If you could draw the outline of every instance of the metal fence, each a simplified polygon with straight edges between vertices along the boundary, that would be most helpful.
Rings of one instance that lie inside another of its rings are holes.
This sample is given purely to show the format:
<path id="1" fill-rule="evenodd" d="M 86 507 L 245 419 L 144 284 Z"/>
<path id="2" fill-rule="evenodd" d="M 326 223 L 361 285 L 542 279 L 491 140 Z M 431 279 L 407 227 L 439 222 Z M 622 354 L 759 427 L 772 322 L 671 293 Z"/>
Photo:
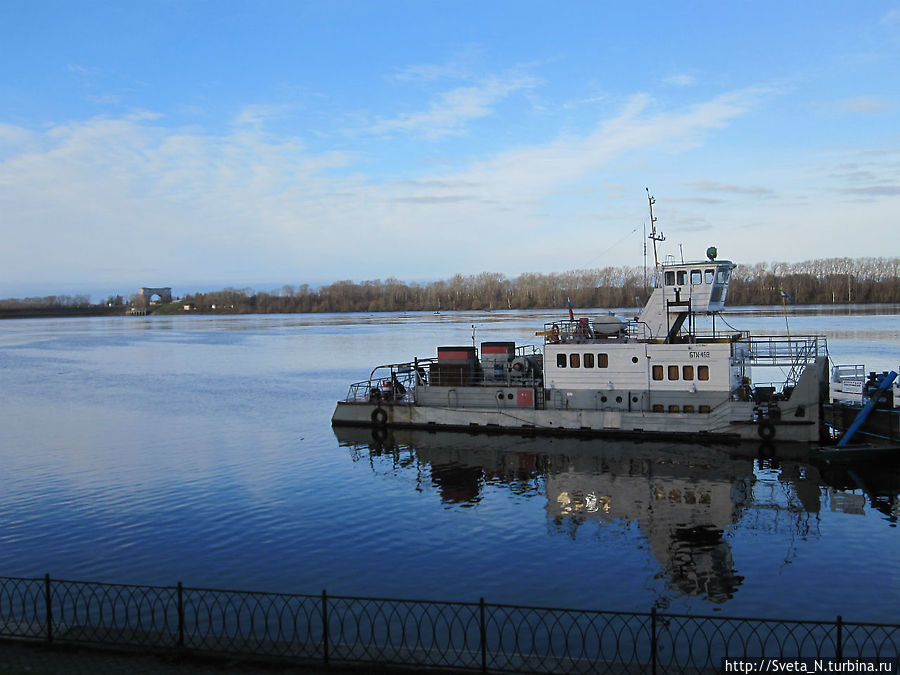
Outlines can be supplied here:
<path id="1" fill-rule="evenodd" d="M 501 672 L 638 673 L 721 672 L 722 658 L 897 658 L 900 645 L 900 625 L 844 622 L 839 615 L 835 621 L 799 621 L 664 614 L 586 611 L 478 603 L 418 601 L 321 595 L 298 595 L 194 588 L 126 585 L 51 579 L 49 575 L 42 578 L 0 577 L 0 638 L 22 638 L 57 643 L 96 644 L 178 649 L 247 657 L 276 657 L 299 661 L 394 664 Z"/>

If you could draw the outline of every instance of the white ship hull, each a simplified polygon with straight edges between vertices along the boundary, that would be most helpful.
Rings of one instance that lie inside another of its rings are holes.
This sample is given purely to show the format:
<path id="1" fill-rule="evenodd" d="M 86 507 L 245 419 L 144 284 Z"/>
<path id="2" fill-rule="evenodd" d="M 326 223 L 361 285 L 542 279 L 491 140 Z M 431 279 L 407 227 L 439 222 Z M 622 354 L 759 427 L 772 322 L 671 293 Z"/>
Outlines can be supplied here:
<path id="1" fill-rule="evenodd" d="M 390 402 L 342 401 L 337 404 L 332 420 L 334 426 L 367 426 L 375 429 L 400 428 L 415 428 L 527 434 L 543 434 L 684 439 L 754 440 L 800 442 L 819 442 L 821 429 L 820 385 L 827 369 L 824 357 L 819 363 L 808 367 L 787 401 L 780 402 L 780 419 L 759 419 L 758 405 L 752 401 L 723 401 L 708 413 L 656 412 L 649 410 L 599 410 L 555 408 L 553 393 L 544 403 L 544 409 L 534 408 L 534 401 L 540 401 L 540 393 L 532 388 L 510 387 L 428 387 L 427 404 L 411 400 Z M 498 403 L 493 408 L 481 407 L 476 404 L 486 399 L 485 392 Z M 629 400 L 647 401 L 648 397 L 631 392 Z"/>

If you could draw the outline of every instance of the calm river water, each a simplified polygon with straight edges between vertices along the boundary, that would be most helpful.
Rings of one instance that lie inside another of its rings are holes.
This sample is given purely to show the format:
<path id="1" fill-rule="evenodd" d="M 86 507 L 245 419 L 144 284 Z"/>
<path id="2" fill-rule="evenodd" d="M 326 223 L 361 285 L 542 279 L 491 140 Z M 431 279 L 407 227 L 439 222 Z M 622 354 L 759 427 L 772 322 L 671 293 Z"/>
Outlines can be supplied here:
<path id="1" fill-rule="evenodd" d="M 378 445 L 363 431 L 334 433 L 329 423 L 335 401 L 377 364 L 435 355 L 438 345 L 471 344 L 474 324 L 477 341 L 513 339 L 531 343 L 547 315 L 527 312 L 493 313 L 199 316 L 7 321 L 0 323 L 0 576 L 38 576 L 145 584 L 171 584 L 290 592 L 458 600 L 631 611 L 650 610 L 789 618 L 900 622 L 899 465 L 832 467 L 811 462 L 801 450 L 779 449 L 775 457 L 759 458 L 759 448 L 399 433 Z M 895 370 L 900 362 L 900 308 L 794 308 L 788 320 L 791 334 L 826 334 L 833 361 Z M 735 327 L 776 333 L 785 331 L 785 316 L 747 307 L 728 316 Z"/>

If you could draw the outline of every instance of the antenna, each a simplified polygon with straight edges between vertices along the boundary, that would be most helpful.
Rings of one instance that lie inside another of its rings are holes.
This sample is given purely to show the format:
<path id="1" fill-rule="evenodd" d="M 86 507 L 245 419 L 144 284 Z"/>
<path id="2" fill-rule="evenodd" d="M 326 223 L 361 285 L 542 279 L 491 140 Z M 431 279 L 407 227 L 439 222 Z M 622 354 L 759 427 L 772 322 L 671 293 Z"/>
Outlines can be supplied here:
<path id="1" fill-rule="evenodd" d="M 646 223 L 643 223 L 643 236 L 642 240 L 643 250 L 643 272 L 644 290 L 645 294 L 648 293 L 647 272 L 647 262 Z"/>
<path id="2" fill-rule="evenodd" d="M 655 198 L 649 192 L 649 188 L 645 188 L 648 197 L 650 213 L 650 219 L 651 231 L 648 237 L 653 243 L 655 270 L 655 274 L 658 280 L 659 266 L 657 243 L 665 240 L 665 236 L 661 232 L 657 234 L 656 225 L 657 219 L 653 214 L 653 206 L 656 202 Z"/>

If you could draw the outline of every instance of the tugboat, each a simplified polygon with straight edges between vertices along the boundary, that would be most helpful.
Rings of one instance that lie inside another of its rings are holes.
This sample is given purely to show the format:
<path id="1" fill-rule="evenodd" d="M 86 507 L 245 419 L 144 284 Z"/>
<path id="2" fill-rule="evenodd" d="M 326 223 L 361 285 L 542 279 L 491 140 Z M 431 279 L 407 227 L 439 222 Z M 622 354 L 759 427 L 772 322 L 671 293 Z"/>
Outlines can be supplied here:
<path id="1" fill-rule="evenodd" d="M 568 318 L 548 322 L 536 334 L 544 339 L 541 347 L 504 342 L 482 342 L 480 346 L 438 346 L 437 356 L 375 367 L 367 379 L 351 385 L 346 399 L 338 402 L 332 418 L 332 426 L 370 426 L 378 436 L 390 428 L 414 428 L 508 433 L 577 435 L 667 439 L 823 443 L 828 437 L 822 406 L 828 401 L 828 344 L 823 336 L 756 336 L 731 328 L 721 317 L 735 263 L 717 259 L 717 250 L 710 246 L 705 260 L 677 262 L 672 258 L 656 263 L 656 285 L 639 315 L 629 320 L 610 315 L 576 318 L 570 307 Z M 657 236 L 650 197 L 652 233 L 655 259 Z"/>

